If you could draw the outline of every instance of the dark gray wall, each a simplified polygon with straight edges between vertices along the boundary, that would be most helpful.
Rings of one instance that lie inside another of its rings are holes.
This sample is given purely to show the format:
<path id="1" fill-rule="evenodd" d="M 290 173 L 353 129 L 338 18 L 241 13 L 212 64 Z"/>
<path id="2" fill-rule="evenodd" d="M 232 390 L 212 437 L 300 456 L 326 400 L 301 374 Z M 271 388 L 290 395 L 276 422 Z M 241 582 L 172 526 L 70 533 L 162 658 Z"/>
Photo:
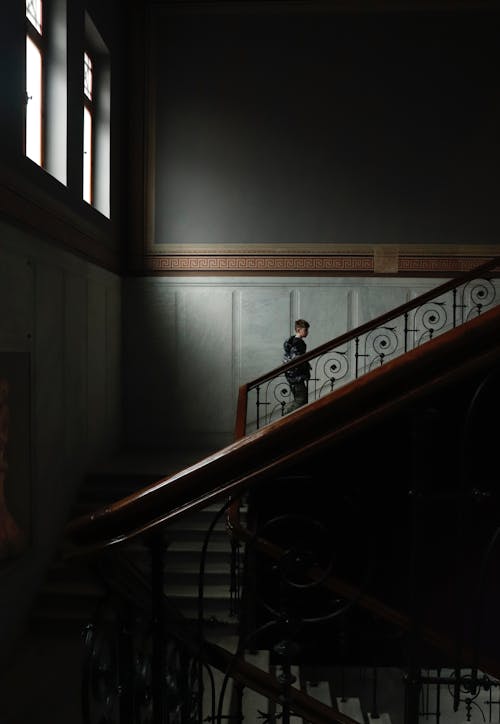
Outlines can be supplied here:
<path id="1" fill-rule="evenodd" d="M 108 250 L 119 252 L 122 240 L 116 236 L 119 219 L 108 221 L 81 199 L 81 139 L 78 132 L 82 114 L 81 82 L 85 8 L 90 11 L 116 61 L 116 72 L 120 65 L 118 0 L 84 2 L 80 0 L 68 0 L 68 168 L 68 182 L 66 186 L 24 156 L 22 107 L 25 85 L 25 12 L 24 3 L 3 3 L 0 27 L 0 67 L 4 81 L 0 113 L 0 353 L 0 376 L 11 383 L 12 395 L 8 404 L 17 405 L 8 439 L 7 458 L 10 467 L 14 455 L 26 454 L 26 460 L 12 464 L 5 481 L 6 498 L 13 516 L 25 535 L 26 545 L 21 552 L 0 561 L 0 680 L 5 668 L 11 664 L 11 651 L 57 548 L 78 491 L 89 469 L 118 449 L 122 433 L 121 382 L 121 279 L 115 274 L 67 251 L 77 249 L 82 256 L 92 257 L 93 245 L 99 258 L 115 258 Z M 112 107 L 119 139 L 120 75 L 117 71 L 112 92 Z M 112 146 L 113 180 L 120 173 L 119 153 Z M 23 377 L 15 372 L 15 367 L 28 370 Z M 24 690 L 31 689 L 25 678 Z"/>
<path id="2" fill-rule="evenodd" d="M 464 13 L 386 13 L 370 14 L 268 13 L 160 14 L 156 20 L 158 47 L 153 66 L 156 77 L 156 243 L 401 243 L 498 243 L 500 226 L 498 212 L 500 152 L 498 137 L 500 106 L 496 69 L 499 65 L 499 12 Z"/>

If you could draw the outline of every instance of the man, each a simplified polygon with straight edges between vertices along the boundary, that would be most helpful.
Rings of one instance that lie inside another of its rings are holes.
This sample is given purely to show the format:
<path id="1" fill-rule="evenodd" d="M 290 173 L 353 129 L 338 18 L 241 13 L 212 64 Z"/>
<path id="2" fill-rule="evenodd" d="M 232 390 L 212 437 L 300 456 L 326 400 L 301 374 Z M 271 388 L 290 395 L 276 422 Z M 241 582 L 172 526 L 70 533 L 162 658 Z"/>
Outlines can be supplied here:
<path id="1" fill-rule="evenodd" d="M 307 362 L 303 362 L 288 370 L 285 375 L 289 383 L 293 398 L 284 408 L 284 414 L 287 414 L 308 402 L 308 382 L 310 378 L 311 365 Z M 306 320 L 302 319 L 295 320 L 295 335 L 293 335 L 284 342 L 284 355 L 283 362 L 286 363 L 305 353 L 306 351 L 306 344 L 303 339 L 307 337 L 310 325 Z"/>

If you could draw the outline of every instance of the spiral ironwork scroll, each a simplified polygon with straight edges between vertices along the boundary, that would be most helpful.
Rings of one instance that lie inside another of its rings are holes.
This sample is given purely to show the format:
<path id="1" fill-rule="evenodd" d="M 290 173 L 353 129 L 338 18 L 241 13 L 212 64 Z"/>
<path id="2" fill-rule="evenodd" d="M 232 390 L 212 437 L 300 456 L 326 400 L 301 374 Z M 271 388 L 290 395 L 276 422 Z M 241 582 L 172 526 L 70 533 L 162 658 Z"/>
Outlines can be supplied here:
<path id="1" fill-rule="evenodd" d="M 403 311 L 394 310 L 393 316 L 386 316 L 385 326 L 379 326 L 366 333 L 356 333 L 356 329 L 342 336 L 347 344 L 347 350 L 332 349 L 309 360 L 313 370 L 309 387 L 309 401 L 317 400 L 324 395 L 383 364 L 388 360 L 414 349 L 480 314 L 498 304 L 497 283 L 494 279 L 476 278 L 436 291 L 434 299 L 419 304 L 418 297 L 400 306 L 408 308 Z M 273 422 L 283 415 L 287 403 L 291 398 L 290 386 L 282 373 L 260 385 L 250 385 L 247 394 L 247 433 Z M 387 320 L 391 321 L 391 326 L 387 326 Z M 349 351 L 354 346 L 354 353 Z"/>
<path id="2" fill-rule="evenodd" d="M 450 311 L 445 302 L 434 301 L 416 309 L 413 314 L 412 341 L 411 348 L 417 348 L 422 344 L 432 339 L 447 328 L 451 327 L 452 321 L 449 313 Z"/>
<path id="3" fill-rule="evenodd" d="M 392 327 L 382 326 L 374 329 L 364 336 L 358 355 L 362 360 L 360 367 L 365 372 L 371 371 L 382 364 L 396 354 L 402 345 L 397 332 L 397 327 Z"/>
<path id="4" fill-rule="evenodd" d="M 313 369 L 312 378 L 314 381 L 314 399 L 318 399 L 335 388 L 335 386 L 348 380 L 351 373 L 350 359 L 348 353 L 348 349 L 343 350 L 334 350 L 316 359 L 313 364 Z"/>
<path id="5" fill-rule="evenodd" d="M 266 584 L 265 590 L 258 595 L 258 601 L 276 623 L 295 620 L 298 626 L 323 622 L 339 616 L 355 605 L 374 573 L 376 550 L 376 536 L 368 516 L 359 509 L 352 500 L 343 497 L 337 501 L 338 510 L 343 510 L 344 525 L 349 520 L 366 520 L 366 528 L 371 544 L 369 550 L 364 553 L 357 596 L 349 600 L 340 599 L 326 590 L 323 585 L 335 569 L 342 568 L 343 549 L 346 544 L 343 526 L 336 526 L 333 530 L 326 527 L 323 522 L 306 515 L 284 514 L 271 519 L 259 529 L 257 536 L 275 542 L 283 551 L 281 558 L 271 564 L 275 587 Z M 272 595 L 274 600 L 269 600 Z"/>
<path id="6" fill-rule="evenodd" d="M 496 302 L 496 288 L 492 280 L 486 279 L 474 280 L 465 284 L 461 291 L 461 322 L 464 323 L 477 316 L 490 307 Z"/>

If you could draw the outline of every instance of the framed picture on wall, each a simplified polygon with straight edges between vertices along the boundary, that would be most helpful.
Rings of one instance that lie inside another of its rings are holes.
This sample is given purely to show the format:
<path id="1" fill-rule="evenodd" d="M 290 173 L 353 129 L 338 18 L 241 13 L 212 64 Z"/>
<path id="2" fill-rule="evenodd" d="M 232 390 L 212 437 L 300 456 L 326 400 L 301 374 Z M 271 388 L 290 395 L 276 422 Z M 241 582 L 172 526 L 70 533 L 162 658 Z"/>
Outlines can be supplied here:
<path id="1" fill-rule="evenodd" d="M 32 503 L 31 466 L 30 360 L 30 353 L 21 351 L 0 351 L 0 566 L 5 564 L 21 555 L 29 546 L 31 537 Z"/>

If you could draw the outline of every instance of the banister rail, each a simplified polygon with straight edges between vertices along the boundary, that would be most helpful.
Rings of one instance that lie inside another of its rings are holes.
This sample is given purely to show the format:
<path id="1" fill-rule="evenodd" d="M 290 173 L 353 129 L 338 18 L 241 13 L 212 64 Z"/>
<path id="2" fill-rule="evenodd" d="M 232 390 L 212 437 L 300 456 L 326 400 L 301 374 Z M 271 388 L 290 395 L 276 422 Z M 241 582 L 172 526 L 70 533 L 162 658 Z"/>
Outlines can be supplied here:
<path id="1" fill-rule="evenodd" d="M 413 402 L 434 386 L 469 375 L 473 369 L 482 369 L 500 356 L 500 341 L 498 333 L 500 321 L 500 308 L 493 308 L 468 324 L 466 333 L 459 327 L 411 351 L 402 358 L 397 358 L 350 384 L 341 387 L 291 415 L 240 439 L 194 465 L 112 504 L 70 522 L 66 530 L 66 539 L 75 552 L 83 547 L 112 545 L 140 535 L 223 497 L 233 496 L 289 467 L 305 456 L 314 454 Z M 449 359 L 455 359 L 454 365 L 450 368 Z"/>
<path id="2" fill-rule="evenodd" d="M 355 601 L 357 605 L 382 620 L 389 623 L 400 631 L 411 632 L 414 625 L 413 617 L 399 610 L 352 584 L 334 575 L 325 576 L 323 570 L 316 565 L 312 565 L 306 572 L 311 582 L 320 580 L 323 587 L 338 596 L 349 601 Z M 228 518 L 228 526 L 231 533 L 237 540 L 250 544 L 257 550 L 276 563 L 284 559 L 287 551 L 274 543 L 258 535 L 241 524 L 235 507 L 231 507 L 231 514 Z M 449 635 L 431 625 L 420 622 L 420 633 L 421 639 L 435 650 L 445 655 L 452 661 L 457 654 L 456 641 Z M 478 656 L 478 651 L 474 646 L 463 643 L 460 653 L 463 661 L 473 661 L 480 658 L 479 666 L 492 675 L 500 678 L 500 661 L 482 653 Z"/>
<path id="3" fill-rule="evenodd" d="M 276 675 L 260 668 L 245 660 L 243 652 L 238 650 L 232 652 L 217 643 L 199 637 L 183 617 L 170 603 L 167 595 L 161 594 L 161 604 L 165 627 L 164 634 L 176 641 L 183 652 L 184 664 L 187 659 L 197 660 L 205 666 L 218 671 L 234 681 L 260 694 L 276 704 L 284 705 L 284 693 L 283 684 Z M 111 560 L 112 564 L 103 572 L 113 592 L 125 597 L 134 612 L 127 622 L 127 626 L 121 626 L 116 634 L 122 637 L 124 628 L 129 636 L 137 621 L 143 616 L 149 619 L 153 592 L 151 582 L 146 574 L 126 557 L 126 551 L 117 551 Z M 309 724 L 358 724 L 355 720 L 334 708 L 329 707 L 302 690 L 290 687 L 286 692 L 287 703 L 297 716 L 303 717 Z M 135 652 L 129 640 L 128 656 L 133 658 Z M 127 660 L 121 664 L 133 668 L 135 662 Z M 113 607 L 114 602 L 112 596 L 107 602 Z M 108 568 L 113 572 L 110 582 Z M 99 667 L 99 660 L 92 662 Z M 106 665 L 103 661 L 104 675 Z M 131 598 L 130 591 L 135 594 Z"/>
<path id="4" fill-rule="evenodd" d="M 126 498 L 70 522 L 66 530 L 67 551 L 70 555 L 82 549 L 118 544 L 131 537 L 135 537 L 226 495 L 236 495 L 254 482 L 290 464 L 306 451 L 312 451 L 373 419 L 379 409 L 393 408 L 409 397 L 407 372 L 413 364 L 417 363 L 418 373 L 414 377 L 417 395 L 420 387 L 416 382 L 425 370 L 427 355 L 421 361 L 419 351 L 425 347 L 417 347 L 406 356 L 403 364 L 392 369 L 404 371 L 403 389 L 398 392 L 397 385 L 386 375 L 368 375 L 369 385 L 361 377 L 353 388 L 350 384 L 334 388 L 330 406 L 328 397 L 322 397 L 283 420 L 279 419 L 272 425 L 246 436 L 247 391 L 273 375 L 293 367 L 294 363 L 288 363 L 240 388 L 235 433 L 236 441 L 192 466 L 143 489 Z M 414 308 L 442 293 L 476 278 L 480 274 L 491 272 L 500 266 L 500 257 L 496 257 L 457 279 L 447 282 L 407 303 L 304 355 L 301 359 L 312 359 L 316 354 L 339 344 L 339 340 L 351 339 L 362 330 L 367 330 L 403 311 Z M 465 360 L 480 350 L 473 350 L 475 334 L 484 339 L 488 335 L 473 326 L 465 342 L 460 334 L 447 336 L 452 348 L 461 348 L 459 353 L 445 350 L 441 363 L 446 367 L 450 354 L 458 354 Z M 362 398 L 356 409 L 350 404 L 344 407 L 342 390 Z M 317 421 L 312 425 L 299 413 L 308 412 L 311 407 L 324 412 L 313 418 Z M 380 384 L 384 391 L 374 407 L 370 397 Z M 331 407 L 332 413 L 326 435 L 324 428 L 324 413 Z M 431 345 L 428 354 L 442 356 L 439 346 Z M 485 320 L 484 328 L 496 329 L 497 323 L 493 317 L 492 321 Z M 380 371 L 399 361 L 397 357 L 388 363 L 375 369 Z M 303 433 L 295 434 L 295 427 L 305 428 Z M 297 449 L 296 439 L 304 440 L 301 448 Z M 432 338 L 428 344 L 439 341 Z M 366 404 L 370 408 L 364 415 Z M 428 384 L 434 384 L 429 377 Z"/>
<path id="5" fill-rule="evenodd" d="M 291 395 L 291 390 L 285 376 L 287 371 L 304 362 L 315 363 L 309 388 L 309 399 L 313 401 L 339 386 L 359 377 L 374 367 L 414 348 L 449 329 L 454 328 L 498 303 L 496 289 L 487 276 L 500 268 L 500 257 L 494 257 L 457 278 L 450 280 L 307 352 L 298 359 L 279 366 L 240 387 L 236 417 L 235 440 L 239 438 L 249 430 L 261 428 L 284 414 L 285 406 Z M 250 407 L 249 396 L 250 392 L 255 392 L 255 416 L 248 420 Z M 365 340 L 365 348 L 361 351 L 360 342 L 363 337 L 378 331 L 377 339 Z M 483 277 L 486 284 L 478 284 L 474 289 L 466 285 Z M 354 342 L 356 348 L 343 350 L 339 348 Z M 396 327 L 388 328 L 387 323 L 401 320 Z M 450 303 L 440 299 L 450 292 L 451 297 Z M 450 306 L 450 316 L 446 316 L 446 303 Z M 458 299 L 458 291 L 462 286 L 462 298 Z M 432 308 L 424 308 L 428 303 L 433 303 Z M 333 356 L 323 359 L 330 352 Z"/>
<path id="6" fill-rule="evenodd" d="M 247 433 L 248 392 L 294 366 L 293 361 L 240 387 L 234 443 L 194 465 L 100 510 L 71 522 L 66 531 L 69 553 L 96 552 L 157 531 L 161 536 L 171 521 L 223 497 L 237 496 L 252 486 L 272 477 L 295 462 L 337 443 L 354 432 L 414 403 L 434 388 L 455 383 L 500 362 L 500 309 L 491 309 L 496 298 L 496 289 L 489 297 L 486 286 L 468 306 L 465 320 L 461 300 L 453 296 L 453 316 L 448 334 L 439 339 L 429 336 L 425 345 L 412 345 L 404 359 L 395 356 L 367 370 L 375 373 L 358 380 L 358 375 L 331 389 L 332 395 L 316 396 L 312 404 L 285 420 L 271 420 L 274 424 Z M 311 351 L 299 361 L 312 360 L 422 306 L 496 268 L 500 265 L 499 256 L 456 280 L 448 282 L 385 314 Z M 231 677 L 276 702 L 281 701 L 282 691 L 275 678 L 260 671 L 216 645 L 205 642 L 198 652 L 204 661 L 222 671 L 232 668 Z M 410 616 L 333 575 L 325 578 L 322 572 L 312 568 L 307 572 L 335 595 L 355 601 L 366 610 L 403 631 L 411 631 L 413 622 Z M 301 692 L 291 690 L 289 703 L 295 713 L 316 724 L 353 724 L 351 719 L 323 705 Z M 249 542 L 274 561 L 280 560 L 283 550 L 241 526 L 236 503 L 229 508 L 228 524 L 232 536 L 243 542 Z M 422 640 L 451 656 L 454 652 L 454 642 L 438 629 L 424 625 L 421 630 Z M 482 668 L 500 677 L 499 662 L 481 659 Z M 457 328 L 455 313 L 462 316 L 461 321 L 471 321 L 466 333 Z M 463 656 L 473 656 L 475 652 L 463 647 Z M 458 361 L 450 369 L 449 358 Z M 405 332 L 414 330 L 405 322 Z M 481 313 L 481 320 L 472 319 Z"/>
<path id="7" fill-rule="evenodd" d="M 66 531 L 71 552 L 98 551 L 167 528 L 171 521 L 223 497 L 239 495 L 250 487 L 270 479 L 296 462 L 336 444 L 355 432 L 415 403 L 434 389 L 455 384 L 500 362 L 500 308 L 491 308 L 491 301 L 481 296 L 465 332 L 453 322 L 446 334 L 410 349 L 404 357 L 396 357 L 372 369 L 372 373 L 335 388 L 330 395 L 319 397 L 296 413 L 246 435 L 248 390 L 262 378 L 240 388 L 234 443 L 194 465 L 100 510 L 71 522 Z M 374 596 L 367 595 L 340 578 L 330 576 L 321 583 L 337 596 L 356 600 L 362 607 L 401 630 L 410 631 L 412 618 Z M 308 697 L 292 691 L 290 702 L 294 710 L 318 724 L 329 721 L 350 724 L 349 719 L 317 705 Z M 234 668 L 234 678 L 275 700 L 281 693 L 272 678 L 261 679 L 259 673 L 240 660 Z M 230 523 L 233 535 L 244 541 L 251 541 L 274 560 L 280 559 L 281 551 L 264 539 L 257 539 L 234 518 Z M 423 640 L 440 650 L 453 654 L 453 642 L 439 630 L 424 625 L 422 632 Z M 421 307 L 422 299 L 433 300 L 444 290 L 452 291 L 465 282 L 462 277 L 437 288 L 398 308 L 407 310 Z M 309 353 L 308 359 L 327 347 L 352 338 L 395 315 L 393 311 Z M 210 664 L 230 665 L 228 654 L 208 644 Z M 500 259 L 496 258 L 466 275 L 468 281 L 497 267 Z M 500 668 L 495 661 L 484 661 L 484 670 L 500 675 Z M 294 367 L 291 362 L 278 370 Z M 312 579 L 319 574 L 311 570 Z M 483 306 L 489 307 L 483 315 Z M 473 319 L 480 312 L 480 319 Z"/>

